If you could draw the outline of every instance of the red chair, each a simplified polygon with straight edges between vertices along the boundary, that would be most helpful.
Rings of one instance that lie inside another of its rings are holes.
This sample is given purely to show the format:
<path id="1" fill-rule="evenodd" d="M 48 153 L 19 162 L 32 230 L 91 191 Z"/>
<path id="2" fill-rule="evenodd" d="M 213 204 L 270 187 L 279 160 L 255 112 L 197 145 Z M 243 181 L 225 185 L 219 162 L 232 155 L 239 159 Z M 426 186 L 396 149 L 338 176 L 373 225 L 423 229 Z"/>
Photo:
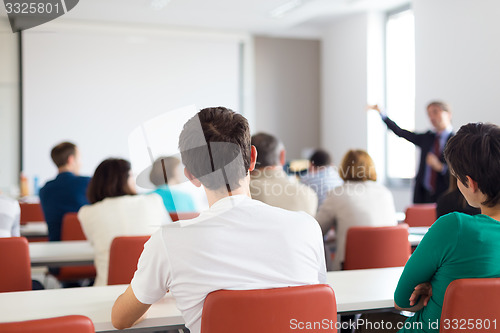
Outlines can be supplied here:
<path id="1" fill-rule="evenodd" d="M 121 236 L 113 239 L 110 249 L 110 255 L 108 275 L 108 285 L 124 284 L 128 284 L 130 283 L 137 268 L 137 264 L 144 247 L 144 244 L 149 240 L 150 236 Z"/>
<path id="2" fill-rule="evenodd" d="M 94 333 L 94 326 L 91 320 L 87 317 L 79 315 L 71 315 L 60 317 L 16 322 L 0 323 L 0 332 L 5 333 L 24 333 L 28 332 L 33 333 Z"/>
<path id="3" fill-rule="evenodd" d="M 22 237 L 12 237 L 8 238 L 0 238 L 0 265 L 1 269 L 0 278 L 0 292 L 4 292 L 25 291 L 32 290 L 31 271 L 31 266 L 28 242 L 26 238 Z"/>
<path id="4" fill-rule="evenodd" d="M 179 212 L 175 213 L 173 212 L 169 212 L 169 214 L 173 222 L 175 222 L 179 220 L 186 220 L 195 218 L 199 216 L 199 213 L 197 212 Z"/>
<path id="5" fill-rule="evenodd" d="M 410 255 L 411 248 L 408 239 L 408 227 L 405 223 L 396 226 L 380 227 L 352 227 L 348 229 L 346 241 L 345 259 L 343 265 L 344 270 L 376 268 L 393 267 L 404 266 Z"/>
<path id="6" fill-rule="evenodd" d="M 20 203 L 20 224 L 25 224 L 28 222 L 44 222 L 45 220 L 42 209 L 40 203 Z"/>
<path id="7" fill-rule="evenodd" d="M 459 279 L 451 282 L 447 288 L 445 293 L 440 322 L 440 333 L 457 332 L 461 331 L 466 332 L 500 332 L 497 321 L 500 317 L 500 278 L 478 278 L 476 279 Z"/>
<path id="8" fill-rule="evenodd" d="M 405 214 L 405 223 L 412 227 L 430 227 L 434 223 L 437 218 L 436 211 L 436 204 L 432 203 L 430 204 L 415 204 L 407 208 Z"/>
<path id="9" fill-rule="evenodd" d="M 85 266 L 65 266 L 60 268 L 59 272 L 56 276 L 57 279 L 62 282 L 69 282 L 95 278 L 96 272 L 94 265 L 87 265 Z M 67 241 L 86 240 L 86 238 L 76 213 L 66 213 L 63 218 L 61 233 L 61 241 Z"/>
<path id="10" fill-rule="evenodd" d="M 255 333 L 296 332 L 302 323 L 327 323 L 327 327 L 318 327 L 314 330 L 305 330 L 309 332 L 315 331 L 328 332 L 336 332 L 337 310 L 335 295 L 330 285 L 319 284 L 284 288 L 249 290 L 220 290 L 212 292 L 206 297 L 203 308 L 201 326 L 201 333 Z"/>

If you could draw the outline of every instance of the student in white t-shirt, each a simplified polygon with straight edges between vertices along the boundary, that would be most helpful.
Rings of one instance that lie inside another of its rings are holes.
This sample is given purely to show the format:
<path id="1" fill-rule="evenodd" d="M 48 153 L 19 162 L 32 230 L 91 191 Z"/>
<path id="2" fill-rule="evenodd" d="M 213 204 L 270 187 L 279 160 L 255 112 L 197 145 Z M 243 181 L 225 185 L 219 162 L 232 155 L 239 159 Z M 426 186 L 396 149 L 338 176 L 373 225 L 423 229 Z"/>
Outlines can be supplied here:
<path id="1" fill-rule="evenodd" d="M 19 202 L 1 194 L 0 195 L 0 237 L 16 237 L 20 236 L 20 207 Z"/>
<path id="2" fill-rule="evenodd" d="M 251 199 L 249 188 L 249 171 L 254 170 L 257 151 L 250 143 L 250 134 L 247 120 L 241 115 L 222 107 L 204 109 L 186 123 L 180 136 L 179 145 L 186 175 L 195 186 L 204 188 L 210 207 L 195 219 L 176 222 L 164 227 L 154 234 L 146 244 L 138 264 L 138 268 L 129 287 L 116 301 L 111 315 L 114 327 L 121 329 L 129 327 L 138 321 L 153 303 L 161 299 L 168 291 L 172 293 L 188 327 L 192 333 L 200 332 L 204 299 L 210 292 L 221 289 L 237 290 L 271 288 L 322 283 L 326 282 L 325 260 L 321 230 L 317 222 L 306 213 L 289 211 L 271 206 Z"/>

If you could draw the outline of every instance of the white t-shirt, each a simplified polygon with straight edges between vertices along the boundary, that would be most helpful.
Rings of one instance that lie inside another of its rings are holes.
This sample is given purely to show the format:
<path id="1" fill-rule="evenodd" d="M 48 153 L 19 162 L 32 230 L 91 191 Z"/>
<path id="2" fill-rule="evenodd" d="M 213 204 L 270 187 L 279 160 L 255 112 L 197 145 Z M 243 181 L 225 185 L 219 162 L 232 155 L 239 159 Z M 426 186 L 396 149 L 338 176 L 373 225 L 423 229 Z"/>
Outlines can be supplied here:
<path id="1" fill-rule="evenodd" d="M 110 247 L 114 238 L 120 236 L 149 235 L 156 231 L 162 225 L 172 221 L 167 212 L 160 196 L 156 194 L 149 195 L 130 195 L 108 198 L 94 204 L 84 206 L 79 210 L 78 215 L 83 230 L 87 238 L 93 246 L 95 254 L 94 262 L 97 274 L 94 286 L 102 286 L 107 285 Z"/>
<path id="2" fill-rule="evenodd" d="M 176 222 L 165 226 L 156 232 L 146 244 L 131 285 L 135 295 L 141 303 L 151 304 L 162 298 L 168 290 L 172 293 L 188 327 L 192 333 L 200 333 L 202 312 L 204 300 L 208 293 L 221 289 L 240 290 L 270 288 L 325 283 L 326 273 L 323 243 L 320 227 L 316 221 L 306 213 L 289 211 L 268 205 L 243 195 L 222 198 L 195 219 Z"/>
<path id="3" fill-rule="evenodd" d="M 0 237 L 16 237 L 20 236 L 20 207 L 17 201 L 4 196 L 0 196 Z"/>
<path id="4" fill-rule="evenodd" d="M 347 232 L 350 227 L 357 226 L 392 226 L 397 224 L 397 221 L 393 197 L 390 191 L 382 185 L 372 181 L 361 181 L 357 182 L 349 181 L 331 191 L 328 196 L 320 207 L 316 218 L 325 234 L 331 227 L 335 227 L 336 237 L 336 250 L 333 262 L 333 270 L 340 270 L 345 257 L 345 244 Z"/>

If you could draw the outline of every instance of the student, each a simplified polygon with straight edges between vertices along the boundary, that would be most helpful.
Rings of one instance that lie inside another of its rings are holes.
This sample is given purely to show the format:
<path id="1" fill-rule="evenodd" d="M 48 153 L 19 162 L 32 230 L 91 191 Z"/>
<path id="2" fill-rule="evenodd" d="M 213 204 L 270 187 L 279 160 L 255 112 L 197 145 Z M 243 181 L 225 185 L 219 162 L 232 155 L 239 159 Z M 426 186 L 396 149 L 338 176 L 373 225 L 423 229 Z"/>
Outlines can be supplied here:
<path id="1" fill-rule="evenodd" d="M 63 216 L 67 213 L 72 212 L 78 212 L 81 206 L 88 204 L 86 193 L 90 177 L 79 176 L 80 164 L 80 154 L 78 149 L 75 144 L 68 142 L 62 142 L 54 147 L 51 152 L 51 157 L 58 169 L 58 174 L 56 178 L 46 183 L 39 193 L 42 208 L 48 227 L 49 241 L 61 241 L 61 228 Z"/>
<path id="2" fill-rule="evenodd" d="M 436 214 L 438 218 L 449 213 L 454 212 L 460 212 L 465 213 L 471 215 L 476 215 L 481 213 L 480 209 L 470 206 L 458 188 L 457 183 L 457 178 L 450 173 L 450 185 L 448 191 L 443 194 L 438 198 L 436 208 Z"/>
<path id="3" fill-rule="evenodd" d="M 471 206 L 480 208 L 482 214 L 473 216 L 461 213 L 452 213 L 439 218 L 432 226 L 408 261 L 401 276 L 395 292 L 395 305 L 398 309 L 416 312 L 407 322 L 421 322 L 424 330 L 401 330 L 401 332 L 438 332 L 438 328 L 429 324 L 440 320 L 443 301 L 446 289 L 453 280 L 467 278 L 491 278 L 500 277 L 500 247 L 498 243 L 500 236 L 500 128 L 492 124 L 472 123 L 463 126 L 449 142 L 445 150 L 445 156 L 452 174 L 456 175 L 458 188 Z"/>
<path id="4" fill-rule="evenodd" d="M 318 206 L 318 198 L 315 192 L 309 187 L 289 178 L 283 169 L 285 162 L 285 150 L 283 144 L 276 137 L 262 132 L 252 136 L 251 141 L 252 145 L 255 146 L 258 152 L 256 164 L 256 168 L 251 174 L 251 178 L 250 187 L 252 198 L 263 202 L 272 206 L 294 211 L 303 211 L 314 217 Z"/>
<path id="5" fill-rule="evenodd" d="M 192 212 L 196 211 L 195 205 L 193 199 L 190 194 L 171 187 L 180 183 L 181 176 L 179 172 L 180 161 L 174 157 L 170 156 L 168 157 L 160 157 L 154 162 L 150 173 L 150 180 L 157 188 L 152 192 L 161 196 L 166 209 L 169 212 Z"/>
<path id="6" fill-rule="evenodd" d="M 348 228 L 355 226 L 395 226 L 397 222 L 393 196 L 390 191 L 381 184 L 376 183 L 377 177 L 374 162 L 366 151 L 360 150 L 350 150 L 344 156 L 339 169 L 340 176 L 344 181 L 343 185 L 332 190 L 319 209 L 316 219 L 325 235 L 333 226 L 336 236 L 336 251 L 331 270 L 340 270 L 345 256 L 345 245 Z"/>
<path id="7" fill-rule="evenodd" d="M 20 236 L 20 207 L 19 202 L 8 197 L 4 195 L 0 194 L 0 237 L 16 237 Z"/>
<path id="8" fill-rule="evenodd" d="M 164 208 L 162 199 L 157 194 L 145 195 L 136 195 L 134 179 L 131 173 L 131 165 L 127 160 L 110 158 L 102 162 L 97 168 L 89 185 L 88 192 L 88 198 L 91 205 L 83 206 L 77 214 L 87 238 L 94 248 L 95 256 L 94 261 L 97 273 L 94 286 L 102 286 L 107 284 L 110 248 L 114 238 L 119 236 L 150 235 L 162 225 L 172 221 Z"/>
<path id="9" fill-rule="evenodd" d="M 300 176 L 300 181 L 314 190 L 318 197 L 318 209 L 327 197 L 328 192 L 343 184 L 343 180 L 339 177 L 339 173 L 334 167 L 330 155 L 326 150 L 318 149 L 310 156 L 310 166 L 306 174 Z"/>
<path id="10" fill-rule="evenodd" d="M 159 300 L 170 290 L 175 297 L 177 304 L 191 333 L 199 333 L 204 300 L 208 293 L 221 289 L 239 290 L 269 288 L 324 283 L 326 279 L 323 245 L 320 228 L 312 217 L 302 212 L 293 212 L 270 206 L 250 198 L 249 172 L 254 169 L 257 153 L 255 147 L 250 145 L 250 134 L 247 120 L 241 115 L 222 107 L 202 109 L 185 124 L 179 139 L 179 146 L 186 176 L 195 186 L 204 188 L 209 202 L 210 208 L 195 219 L 173 223 L 156 232 L 146 244 L 138 264 L 138 268 L 128 289 L 115 302 L 112 312 L 112 322 L 115 327 L 121 329 L 132 326 L 147 310 L 151 304 Z"/>
<path id="11" fill-rule="evenodd" d="M 427 115 L 433 127 L 433 131 L 428 131 L 424 133 L 416 133 L 402 129 L 386 115 L 380 109 L 376 104 L 368 107 L 379 112 L 383 120 L 389 129 L 397 135 L 420 147 L 421 153 L 419 168 L 415 180 L 413 203 L 431 203 L 436 202 L 437 198 L 448 189 L 449 183 L 449 177 L 448 168 L 442 152 L 447 142 L 453 135 L 451 123 L 451 109 L 447 104 L 439 101 L 435 101 L 428 104 L 427 109 Z"/>

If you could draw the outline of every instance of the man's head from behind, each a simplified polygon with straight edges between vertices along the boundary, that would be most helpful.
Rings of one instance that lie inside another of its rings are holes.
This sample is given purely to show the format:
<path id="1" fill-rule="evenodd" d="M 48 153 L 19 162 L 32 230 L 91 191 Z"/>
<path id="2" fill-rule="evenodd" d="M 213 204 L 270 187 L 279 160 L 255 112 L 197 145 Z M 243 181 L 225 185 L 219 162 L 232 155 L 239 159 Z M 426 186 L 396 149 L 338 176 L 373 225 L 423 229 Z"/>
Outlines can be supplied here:
<path id="1" fill-rule="evenodd" d="M 319 149 L 314 152 L 310 158 L 310 162 L 312 167 L 323 167 L 331 165 L 332 161 L 330 156 L 328 152 L 324 150 L 320 149 Z"/>
<path id="2" fill-rule="evenodd" d="M 257 156 L 256 167 L 261 168 L 277 166 L 283 166 L 285 163 L 285 152 L 283 144 L 275 137 L 269 134 L 263 133 L 259 133 L 252 136 L 251 140 L 251 144 L 256 147 L 258 155 Z"/>
<path id="3" fill-rule="evenodd" d="M 79 151 L 76 145 L 70 142 L 62 142 L 54 147 L 51 151 L 51 157 L 53 161 L 58 168 L 59 172 L 63 172 L 68 171 L 77 174 L 79 173 L 80 165 Z"/>
<path id="4" fill-rule="evenodd" d="M 188 177 L 193 176 L 206 188 L 213 191 L 224 190 L 232 191 L 240 188 L 242 179 L 246 177 L 250 168 L 252 170 L 250 134 L 248 121 L 241 115 L 223 107 L 205 108 L 199 112 L 185 124 L 179 138 L 179 145 L 182 161 L 186 168 Z"/>

